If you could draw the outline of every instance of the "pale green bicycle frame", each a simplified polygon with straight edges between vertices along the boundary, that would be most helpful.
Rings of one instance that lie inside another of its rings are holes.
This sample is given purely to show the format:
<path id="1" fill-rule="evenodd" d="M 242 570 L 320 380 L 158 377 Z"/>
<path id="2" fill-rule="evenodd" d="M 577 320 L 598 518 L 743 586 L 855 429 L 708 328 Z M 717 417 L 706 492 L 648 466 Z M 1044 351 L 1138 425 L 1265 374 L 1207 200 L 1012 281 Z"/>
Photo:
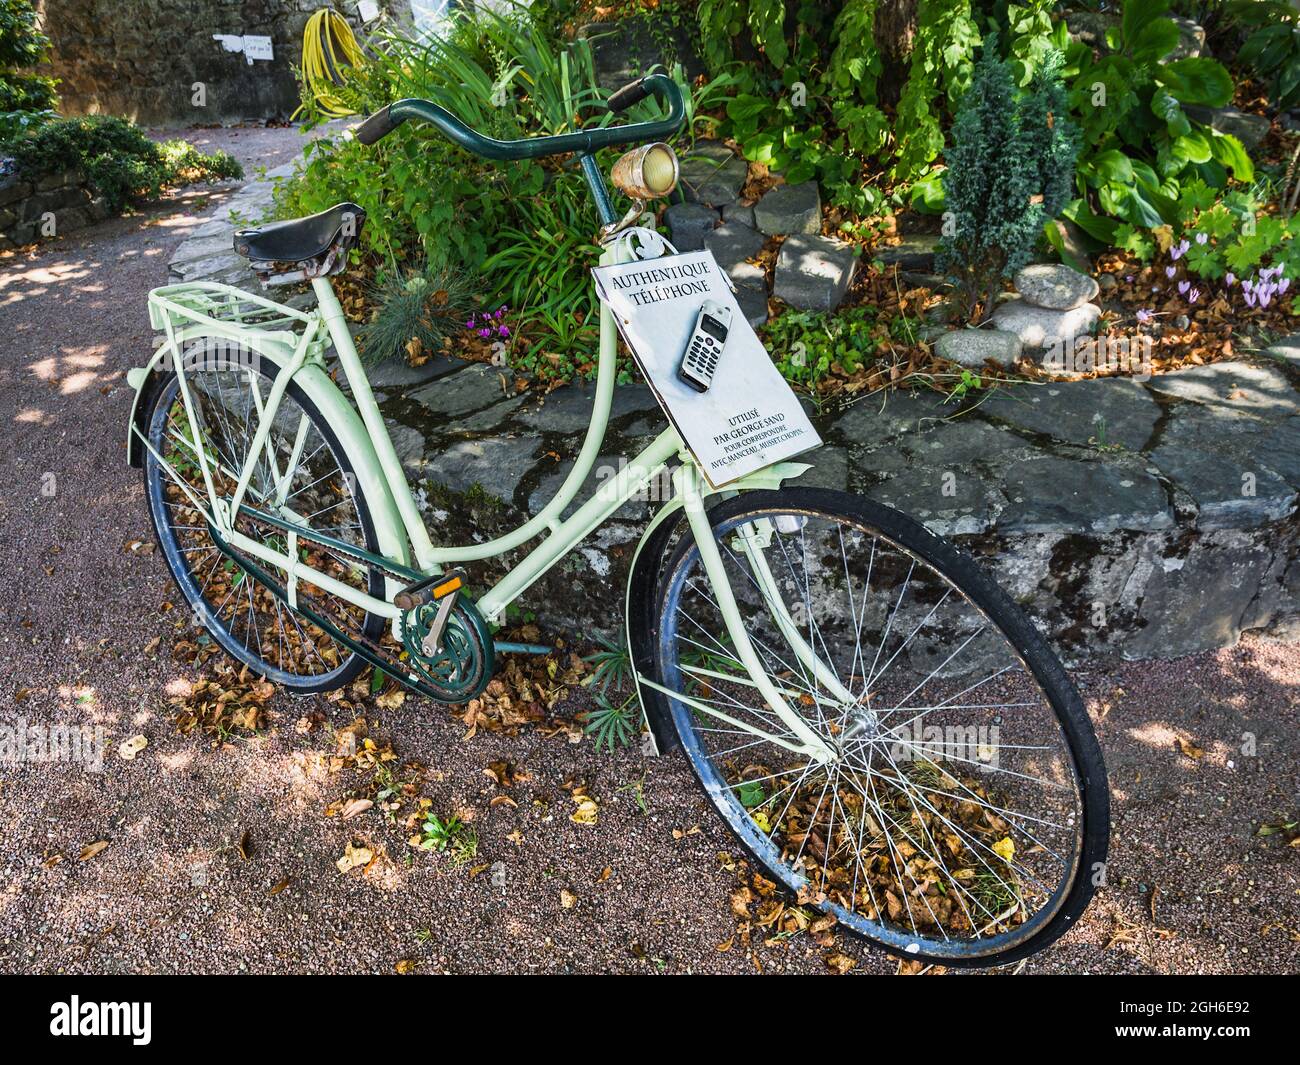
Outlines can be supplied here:
<path id="1" fill-rule="evenodd" d="M 311 282 L 318 302 L 317 312 L 299 312 L 230 287 L 210 284 L 169 286 L 150 294 L 151 316 L 163 328 L 165 342 L 149 366 L 128 376 L 138 390 L 159 360 L 169 356 L 178 377 L 192 441 L 201 439 L 181 354 L 188 340 L 216 337 L 245 345 L 274 358 L 280 368 L 264 402 L 254 387 L 260 421 L 242 470 L 223 470 L 238 483 L 229 502 L 217 497 L 207 448 L 191 448 L 202 471 L 208 506 L 170 468 L 131 419 L 134 433 L 231 547 L 283 572 L 291 606 L 302 581 L 389 620 L 398 639 L 403 611 L 390 601 L 402 584 L 388 576 L 385 600 L 366 594 L 300 561 L 294 535 L 283 552 L 240 533 L 234 522 L 258 462 L 265 458 L 277 483 L 275 503 L 283 520 L 303 520 L 282 506 L 309 427 L 305 415 L 283 477 L 268 441 L 271 425 L 290 381 L 301 385 L 338 435 L 369 505 L 383 555 L 432 576 L 456 564 L 498 556 L 542 535 L 544 539 L 474 604 L 488 621 L 499 622 L 507 606 L 663 471 L 674 457 L 681 461 L 673 473 L 674 497 L 652 520 L 651 529 L 682 506 L 733 646 L 753 685 L 794 737 L 773 736 L 639 673 L 638 682 L 758 737 L 824 763 L 837 756 L 787 702 L 789 694 L 771 680 L 749 639 L 705 511 L 705 496 L 713 492 L 677 431 L 671 425 L 569 517 L 560 519 L 594 467 L 608 425 L 616 377 L 617 329 L 608 307 L 601 307 L 598 370 L 591 422 L 573 469 L 543 509 L 515 530 L 485 543 L 438 547 L 430 539 L 329 279 L 319 278 Z M 778 626 L 799 658 L 842 706 L 857 700 L 803 638 L 785 606 L 761 549 L 772 531 L 756 521 L 733 535 Z M 195 290 L 212 291 L 280 312 L 303 332 L 262 330 L 197 314 L 184 297 Z M 726 492 L 775 487 L 809 468 L 803 463 L 781 463 L 730 484 Z M 355 407 L 324 373 L 324 336 L 332 340 Z M 621 241 L 608 246 L 601 264 L 619 261 Z"/>

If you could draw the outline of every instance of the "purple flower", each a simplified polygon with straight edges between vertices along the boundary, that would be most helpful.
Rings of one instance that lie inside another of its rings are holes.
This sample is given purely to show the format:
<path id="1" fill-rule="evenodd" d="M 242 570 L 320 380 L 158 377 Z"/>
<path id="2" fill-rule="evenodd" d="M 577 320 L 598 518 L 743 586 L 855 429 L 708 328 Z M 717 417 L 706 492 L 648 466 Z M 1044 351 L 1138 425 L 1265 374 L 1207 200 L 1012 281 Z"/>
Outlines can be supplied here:
<path id="1" fill-rule="evenodd" d="M 507 305 L 502 305 L 496 312 L 495 317 L 499 319 L 503 317 L 507 311 Z"/>
<path id="2" fill-rule="evenodd" d="M 477 329 L 477 335 L 483 338 L 490 338 L 492 334 L 491 328 L 484 328 Z"/>
<path id="3" fill-rule="evenodd" d="M 1232 287 L 1236 280 L 1235 275 L 1230 271 L 1225 274 L 1224 282 L 1227 287 Z"/>
<path id="4" fill-rule="evenodd" d="M 1195 238 L 1197 245 L 1205 245 L 1208 240 L 1208 234 L 1201 232 L 1196 234 Z"/>
<path id="5" fill-rule="evenodd" d="M 1199 288 L 1192 287 L 1187 295 L 1188 302 L 1194 304 L 1199 300 L 1201 293 Z"/>
<path id="6" fill-rule="evenodd" d="M 1165 270 L 1167 278 L 1171 279 L 1175 276 L 1177 272 L 1177 268 L 1173 266 L 1168 266 Z"/>
<path id="7" fill-rule="evenodd" d="M 509 337 L 510 333 L 509 327 L 503 324 L 497 327 L 497 332 L 500 337 Z"/>
<path id="8" fill-rule="evenodd" d="M 1169 253 L 1172 260 L 1176 261 L 1182 257 L 1190 247 L 1190 244 L 1185 238 L 1177 244 L 1172 246 Z"/>
<path id="9" fill-rule="evenodd" d="M 1190 282 L 1184 279 L 1178 283 L 1177 289 L 1181 295 L 1186 295 L 1189 289 Z"/>
<path id="10" fill-rule="evenodd" d="M 465 329 L 474 329 L 474 319 L 472 315 L 465 323 Z"/>
<path id="11" fill-rule="evenodd" d="M 1146 323 L 1152 320 L 1154 316 L 1153 312 L 1148 309 L 1139 309 L 1136 313 L 1137 320 L 1141 323 Z"/>
<path id="12" fill-rule="evenodd" d="M 1254 308 L 1257 302 L 1255 295 L 1252 291 L 1245 290 L 1243 284 L 1244 298 L 1247 306 Z"/>
<path id="13" fill-rule="evenodd" d="M 1285 294 L 1289 288 L 1291 283 L 1291 279 L 1283 276 L 1277 283 L 1277 290 L 1279 294 Z"/>

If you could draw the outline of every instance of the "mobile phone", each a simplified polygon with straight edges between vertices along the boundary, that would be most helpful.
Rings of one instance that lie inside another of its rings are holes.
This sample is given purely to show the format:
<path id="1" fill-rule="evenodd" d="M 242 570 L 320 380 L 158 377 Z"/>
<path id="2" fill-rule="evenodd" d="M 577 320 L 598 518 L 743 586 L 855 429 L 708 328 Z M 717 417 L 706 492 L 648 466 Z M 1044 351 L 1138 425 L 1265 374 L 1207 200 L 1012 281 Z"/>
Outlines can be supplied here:
<path id="1" fill-rule="evenodd" d="M 705 301 L 699 311 L 678 372 L 679 379 L 700 393 L 707 391 L 716 372 L 717 366 L 728 336 L 731 318 L 731 308 L 713 301 Z"/>

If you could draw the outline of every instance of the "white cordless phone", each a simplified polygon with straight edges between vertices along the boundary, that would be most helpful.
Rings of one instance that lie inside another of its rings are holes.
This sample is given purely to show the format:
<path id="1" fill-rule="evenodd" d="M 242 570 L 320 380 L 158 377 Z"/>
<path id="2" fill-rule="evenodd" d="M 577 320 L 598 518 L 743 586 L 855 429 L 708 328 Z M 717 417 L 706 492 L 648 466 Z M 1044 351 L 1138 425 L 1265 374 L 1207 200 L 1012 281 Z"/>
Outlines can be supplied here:
<path id="1" fill-rule="evenodd" d="M 713 301 L 705 301 L 699 312 L 678 371 L 679 378 L 692 388 L 699 392 L 707 391 L 715 374 L 719 359 L 727 339 L 731 318 L 731 308 Z"/>

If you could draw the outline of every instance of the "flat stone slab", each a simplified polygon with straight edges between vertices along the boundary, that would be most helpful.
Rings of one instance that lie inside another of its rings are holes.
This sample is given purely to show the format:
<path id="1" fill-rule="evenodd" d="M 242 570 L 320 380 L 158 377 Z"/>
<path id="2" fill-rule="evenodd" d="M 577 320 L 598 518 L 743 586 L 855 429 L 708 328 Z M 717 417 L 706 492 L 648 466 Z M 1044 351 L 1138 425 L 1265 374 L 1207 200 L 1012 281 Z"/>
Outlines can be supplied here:
<path id="1" fill-rule="evenodd" d="M 492 437 L 483 439 L 450 441 L 436 449 L 431 449 L 423 465 L 423 471 L 428 478 L 456 492 L 464 492 L 477 485 L 490 495 L 507 502 L 513 502 L 515 492 L 524 477 L 533 467 L 540 442 L 537 438 L 513 437 Z"/>
<path id="2" fill-rule="evenodd" d="M 792 235 L 784 241 L 776 266 L 774 294 L 788 304 L 799 309 L 825 311 L 832 310 L 841 302 L 852 280 L 856 266 L 857 252 L 853 247 L 835 239 L 816 235 Z"/>
<path id="3" fill-rule="evenodd" d="M 931 273 L 934 269 L 935 254 L 940 238 L 934 234 L 919 233 L 906 235 L 898 244 L 882 246 L 873 249 L 872 256 L 887 267 L 896 266 L 900 270 L 919 273 Z"/>
<path id="4" fill-rule="evenodd" d="M 484 363 L 469 363 L 458 371 L 410 393 L 409 398 L 429 408 L 434 415 L 452 419 L 462 419 L 467 415 L 482 411 L 518 397 L 503 390 L 501 379 L 503 371 Z"/>
<path id="5" fill-rule="evenodd" d="M 736 201 L 747 177 L 749 164 L 719 141 L 697 141 L 694 148 L 680 160 L 680 184 L 686 200 L 720 208 Z"/>
<path id="6" fill-rule="evenodd" d="M 726 204 L 722 209 L 722 218 L 724 223 L 735 222 L 752 229 L 756 228 L 754 209 L 752 205 L 746 206 L 739 203 Z"/>
<path id="7" fill-rule="evenodd" d="M 737 284 L 735 295 L 740 308 L 750 326 L 756 328 L 766 323 L 769 317 L 768 308 L 768 299 L 765 287 L 759 288 Z"/>
<path id="8" fill-rule="evenodd" d="M 1167 444 L 1156 448 L 1149 456 L 1158 468 L 1192 498 L 1197 507 L 1197 528 L 1249 528 L 1275 521 L 1289 514 L 1295 506 L 1296 489 L 1278 474 L 1252 458 Z"/>
<path id="9" fill-rule="evenodd" d="M 1156 392 L 1174 399 L 1227 406 L 1266 417 L 1286 417 L 1300 412 L 1300 396 L 1283 371 L 1273 366 L 1236 362 L 1219 362 L 1152 377 L 1147 386 Z"/>
<path id="10" fill-rule="evenodd" d="M 1068 345 L 1077 338 L 1089 333 L 1100 317 L 1100 309 L 1096 304 L 1087 303 L 1069 310 L 1051 310 L 1035 306 L 1023 300 L 1018 299 L 1000 304 L 993 313 L 992 320 L 996 327 L 1018 335 L 1026 349 L 1039 350 Z"/>
<path id="11" fill-rule="evenodd" d="M 818 234 L 821 228 L 821 206 L 817 182 L 810 180 L 799 184 L 776 186 L 763 195 L 753 207 L 756 227 L 762 232 L 769 235 L 804 234 Z"/>
<path id="12" fill-rule="evenodd" d="M 737 284 L 741 283 L 736 273 L 737 269 L 745 264 L 762 250 L 767 240 L 755 230 L 736 222 L 727 222 L 705 235 L 704 247 L 711 251 L 719 265 Z"/>
<path id="13" fill-rule="evenodd" d="M 1033 264 L 1018 271 L 1015 276 L 1015 287 L 1025 301 L 1037 307 L 1055 310 L 1070 310 L 1089 302 L 1099 294 L 1099 284 L 1094 278 L 1061 264 Z"/>
<path id="14" fill-rule="evenodd" d="M 1131 451 L 1141 450 L 1150 439 L 1161 415 L 1160 405 L 1141 384 L 1126 378 L 1100 378 L 1059 384 L 998 387 L 980 408 L 980 412 L 1023 430 L 1043 434 L 1064 442 L 1081 446 L 1108 447 L 1121 446 Z"/>
<path id="15" fill-rule="evenodd" d="M 1155 531 L 1173 528 L 1174 518 L 1163 487 L 1154 476 L 1109 458 L 1105 460 L 1079 461 L 1045 454 L 1030 460 L 1014 464 L 1006 472 L 1004 488 L 1009 503 L 997 521 L 998 530 L 1007 533 L 1049 533 L 1072 529 L 1102 535 L 1122 530 Z"/>
<path id="16" fill-rule="evenodd" d="M 1023 344 L 1017 335 L 999 330 L 971 329 L 958 329 L 942 334 L 934 347 L 939 356 L 971 368 L 981 368 L 990 360 L 1004 367 L 1010 367 L 1022 356 Z"/>
<path id="17" fill-rule="evenodd" d="M 1266 355 L 1300 370 L 1300 334 L 1293 334 L 1277 342 L 1265 350 Z"/>
<path id="18" fill-rule="evenodd" d="M 719 214 L 715 209 L 698 203 L 673 204 L 665 210 L 664 219 L 670 230 L 670 240 L 679 252 L 699 251 L 704 248 L 706 235 L 712 231 L 719 222 Z"/>
<path id="19" fill-rule="evenodd" d="M 940 466 L 925 465 L 909 467 L 886 482 L 866 489 L 864 495 L 900 511 L 920 522 L 937 535 L 944 536 L 970 535 L 989 532 L 1003 503 L 1003 496 L 979 474 L 965 470 L 945 470 Z"/>
<path id="20" fill-rule="evenodd" d="M 573 384 L 557 389 L 541 398 L 529 397 L 523 408 L 512 420 L 512 425 L 526 428 L 537 433 L 548 432 L 576 435 L 582 433 L 589 425 L 595 398 L 595 388 Z M 660 411 L 659 405 L 650 389 L 641 383 L 615 386 L 611 406 L 610 421 L 615 424 L 630 415 Z"/>

